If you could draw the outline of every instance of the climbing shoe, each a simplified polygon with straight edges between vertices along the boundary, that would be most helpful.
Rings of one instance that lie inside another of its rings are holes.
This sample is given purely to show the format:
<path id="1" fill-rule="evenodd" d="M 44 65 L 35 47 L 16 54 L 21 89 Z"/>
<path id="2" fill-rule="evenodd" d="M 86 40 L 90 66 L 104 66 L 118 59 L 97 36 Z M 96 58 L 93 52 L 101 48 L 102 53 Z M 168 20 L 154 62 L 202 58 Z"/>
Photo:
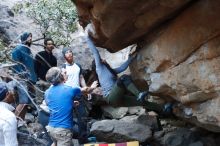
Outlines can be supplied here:
<path id="1" fill-rule="evenodd" d="M 139 94 L 137 100 L 138 101 L 144 102 L 145 101 L 145 97 L 149 95 L 147 91 L 145 91 L 140 93 Z"/>
<path id="2" fill-rule="evenodd" d="M 166 103 L 163 107 L 162 116 L 165 117 L 171 117 L 173 114 L 173 104 L 171 103 Z"/>
<path id="3" fill-rule="evenodd" d="M 88 142 L 93 143 L 97 142 L 96 137 L 92 136 L 94 137 L 88 137 Z"/>
<path id="4" fill-rule="evenodd" d="M 192 109 L 193 108 L 184 107 L 183 109 L 184 115 L 187 119 L 188 118 L 192 117 L 193 114 Z"/>

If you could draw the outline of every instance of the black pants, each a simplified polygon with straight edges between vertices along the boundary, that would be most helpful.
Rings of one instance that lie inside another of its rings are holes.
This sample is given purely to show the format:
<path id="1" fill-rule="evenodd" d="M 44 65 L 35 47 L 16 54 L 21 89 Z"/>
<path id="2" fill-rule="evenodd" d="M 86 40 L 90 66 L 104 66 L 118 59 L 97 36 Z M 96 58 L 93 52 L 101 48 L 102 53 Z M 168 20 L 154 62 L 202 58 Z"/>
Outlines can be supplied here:
<path id="1" fill-rule="evenodd" d="M 38 119 L 39 123 L 43 126 L 43 129 L 45 133 L 47 141 L 48 141 L 48 145 L 46 146 L 51 146 L 51 145 L 53 142 L 50 137 L 45 127 L 47 126 L 49 122 L 49 118 L 50 114 L 42 110 L 41 109 L 38 113 Z"/>

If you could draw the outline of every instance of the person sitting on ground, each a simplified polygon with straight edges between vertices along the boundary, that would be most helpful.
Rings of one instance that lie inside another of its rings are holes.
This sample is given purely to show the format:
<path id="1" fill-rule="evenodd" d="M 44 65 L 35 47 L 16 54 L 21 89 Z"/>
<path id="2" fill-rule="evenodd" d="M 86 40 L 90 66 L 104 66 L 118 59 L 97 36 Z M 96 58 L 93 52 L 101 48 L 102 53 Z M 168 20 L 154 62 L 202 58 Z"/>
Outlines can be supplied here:
<path id="1" fill-rule="evenodd" d="M 8 91 L 8 89 L 4 82 L 0 82 L 0 145 L 3 146 L 18 146 L 17 135 L 17 120 L 15 114 L 11 111 L 14 111 L 14 107 L 10 105 L 10 104 L 15 102 L 15 98 L 14 98 L 12 93 Z"/>
<path id="2" fill-rule="evenodd" d="M 80 94 L 85 92 L 85 90 L 80 91 L 80 88 L 75 88 L 65 85 L 64 82 L 66 79 L 66 75 L 64 71 L 57 67 L 51 67 L 53 68 L 49 69 L 46 75 L 46 80 L 52 84 L 52 85 L 45 93 L 45 99 L 46 103 L 49 107 L 50 113 L 49 123 L 47 127 L 48 132 L 51 137 L 53 141 L 55 146 L 72 146 L 72 138 L 73 132 L 72 134 L 72 129 L 74 125 L 73 120 L 73 113 L 74 105 L 73 103 Z"/>
<path id="3" fill-rule="evenodd" d="M 142 92 L 139 90 L 137 88 L 134 84 L 130 76 L 128 75 L 122 75 L 119 79 L 117 74 L 118 74 L 124 71 L 135 57 L 135 56 L 130 55 L 127 61 L 123 63 L 120 67 L 114 69 L 110 67 L 110 66 L 107 62 L 103 61 L 102 60 L 98 51 L 91 39 L 87 35 L 86 40 L 88 45 L 90 49 L 93 54 L 95 61 L 93 65 L 94 66 L 95 66 L 98 77 L 103 93 L 103 95 L 107 103 L 114 106 L 139 106 L 141 105 L 146 107 L 147 109 L 156 111 L 161 113 L 163 109 L 162 106 L 157 104 L 158 103 L 149 102 L 144 98 L 149 95 L 147 91 Z M 132 92 L 133 96 L 126 95 L 126 91 Z"/>

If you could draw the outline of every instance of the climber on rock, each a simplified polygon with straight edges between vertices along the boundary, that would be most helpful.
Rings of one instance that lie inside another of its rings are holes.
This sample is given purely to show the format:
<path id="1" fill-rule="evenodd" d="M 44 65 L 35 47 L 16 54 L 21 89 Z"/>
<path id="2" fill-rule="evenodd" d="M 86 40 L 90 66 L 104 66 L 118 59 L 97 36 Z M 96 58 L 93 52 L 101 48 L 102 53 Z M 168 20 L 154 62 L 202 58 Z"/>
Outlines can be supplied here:
<path id="1" fill-rule="evenodd" d="M 128 60 L 123 63 L 120 67 L 114 69 L 110 67 L 110 66 L 107 62 L 103 61 L 102 60 L 99 53 L 97 49 L 89 37 L 87 35 L 86 40 L 88 45 L 93 54 L 95 61 L 93 64 L 95 67 L 98 78 L 102 89 L 103 95 L 107 103 L 114 106 L 145 106 L 147 109 L 152 110 L 159 112 L 162 112 L 163 108 L 159 105 L 157 103 L 149 102 L 145 99 L 148 95 L 148 91 L 141 92 L 134 84 L 130 76 L 128 75 L 123 75 L 120 77 L 117 75 L 127 69 L 128 66 L 132 61 L 135 57 L 135 55 L 130 54 Z M 133 94 L 133 96 L 129 95 L 126 95 L 127 91 L 128 91 Z"/>

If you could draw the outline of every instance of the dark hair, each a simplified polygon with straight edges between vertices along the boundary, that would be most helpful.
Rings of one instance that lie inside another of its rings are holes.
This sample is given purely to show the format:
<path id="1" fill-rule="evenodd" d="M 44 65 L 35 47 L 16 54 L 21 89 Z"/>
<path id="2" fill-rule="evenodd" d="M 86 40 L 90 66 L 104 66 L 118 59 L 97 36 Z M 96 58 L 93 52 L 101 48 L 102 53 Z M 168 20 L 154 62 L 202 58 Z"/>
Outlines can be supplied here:
<path id="1" fill-rule="evenodd" d="M 21 42 L 24 44 L 28 43 L 27 42 L 28 37 L 31 35 L 32 35 L 32 34 L 28 32 L 24 32 L 20 37 Z"/>
<path id="2" fill-rule="evenodd" d="M 48 41 L 52 41 L 54 43 L 53 39 L 51 38 L 45 38 L 44 41 L 44 47 L 46 47 Z"/>

